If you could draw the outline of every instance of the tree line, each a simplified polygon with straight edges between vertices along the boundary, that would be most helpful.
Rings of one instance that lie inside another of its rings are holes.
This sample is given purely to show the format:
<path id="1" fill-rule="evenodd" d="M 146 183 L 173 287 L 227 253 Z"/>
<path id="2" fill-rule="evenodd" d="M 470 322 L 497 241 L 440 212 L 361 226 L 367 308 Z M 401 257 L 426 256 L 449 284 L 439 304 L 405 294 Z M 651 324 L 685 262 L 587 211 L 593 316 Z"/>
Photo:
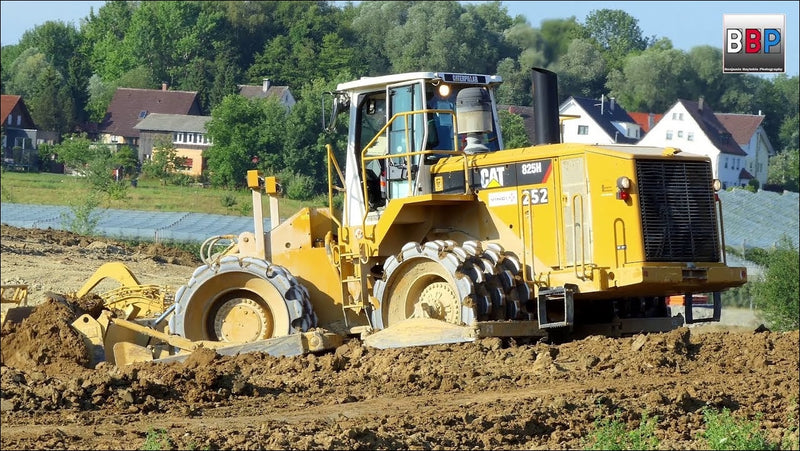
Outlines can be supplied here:
<path id="1" fill-rule="evenodd" d="M 177 90 L 198 91 L 202 114 L 213 116 L 208 131 L 213 141 L 208 164 L 215 185 L 241 184 L 243 171 L 255 165 L 274 173 L 303 174 L 300 185 L 318 187 L 325 174 L 324 144 L 331 138 L 320 133 L 320 95 L 338 83 L 356 78 L 399 72 L 427 70 L 500 74 L 505 81 L 498 91 L 499 103 L 527 106 L 531 105 L 531 67 L 550 68 L 559 75 L 559 102 L 571 95 L 595 98 L 611 96 L 628 111 L 663 112 L 679 98 L 695 100 L 702 96 L 716 112 L 766 115 L 763 125 L 779 156 L 774 160 L 782 166 L 770 173 L 797 188 L 797 150 L 800 146 L 798 110 L 798 77 L 781 74 L 769 79 L 749 74 L 722 74 L 722 49 L 702 45 L 687 52 L 674 48 L 668 38 L 644 35 L 636 18 L 621 10 L 598 9 L 581 18 L 547 19 L 535 28 L 522 16 L 511 17 L 502 2 L 464 3 L 453 1 L 376 1 L 340 4 L 331 2 L 109 1 L 75 25 L 52 20 L 25 32 L 18 44 L 2 46 L 0 67 L 2 93 L 22 95 L 38 128 L 65 133 L 80 131 L 89 122 L 100 122 L 117 87 L 157 89 L 164 83 Z M 267 101 L 250 101 L 234 96 L 240 84 L 259 84 L 266 76 L 276 85 L 288 85 L 298 102 L 291 112 Z"/>

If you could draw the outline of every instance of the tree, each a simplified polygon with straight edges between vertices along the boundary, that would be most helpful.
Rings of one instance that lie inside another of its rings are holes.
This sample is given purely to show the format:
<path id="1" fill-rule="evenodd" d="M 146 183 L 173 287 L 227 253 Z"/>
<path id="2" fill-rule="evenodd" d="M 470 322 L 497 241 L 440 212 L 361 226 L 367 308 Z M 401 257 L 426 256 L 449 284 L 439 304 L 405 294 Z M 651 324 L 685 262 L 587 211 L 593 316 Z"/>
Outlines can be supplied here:
<path id="1" fill-rule="evenodd" d="M 684 80 L 691 79 L 691 70 L 686 55 L 683 51 L 671 48 L 671 43 L 667 40 L 661 40 L 652 47 L 636 55 L 631 56 L 626 60 L 622 71 L 615 71 L 610 74 L 606 86 L 610 90 L 610 94 L 628 111 L 664 111 L 679 98 L 685 98 L 691 94 L 691 88 L 685 85 Z"/>
<path id="2" fill-rule="evenodd" d="M 642 36 L 642 31 L 638 25 L 638 20 L 622 10 L 600 9 L 602 10 L 594 10 L 587 15 L 584 25 L 589 36 L 595 40 L 604 52 L 606 63 L 610 70 L 615 69 L 621 69 L 627 56 L 645 50 L 654 38 L 648 39 Z"/>
<path id="3" fill-rule="evenodd" d="M 796 148 L 787 150 L 770 158 L 768 165 L 768 175 L 767 182 L 771 184 L 783 186 L 784 189 L 795 192 L 800 191 L 800 151 Z"/>
<path id="4" fill-rule="evenodd" d="M 22 96 L 25 100 L 34 123 L 41 129 L 62 132 L 68 131 L 73 122 L 74 114 L 74 108 L 72 98 L 64 82 L 64 78 L 39 50 L 34 46 L 21 53 L 13 63 L 10 72 L 10 79 L 7 88 L 9 92 Z"/>
<path id="5" fill-rule="evenodd" d="M 284 152 L 284 140 L 290 135 L 285 128 L 287 112 L 284 106 L 275 98 L 251 100 L 238 95 L 228 95 L 211 113 L 212 118 L 207 124 L 207 131 L 213 142 L 212 146 L 206 151 L 210 180 L 213 185 L 231 188 L 244 185 L 247 170 L 259 168 L 268 173 L 275 173 L 282 169 L 282 156 Z"/>
<path id="6" fill-rule="evenodd" d="M 523 118 L 518 115 L 505 110 L 499 110 L 498 113 L 500 121 L 503 139 L 505 148 L 518 148 L 531 146 L 525 126 Z"/>
<path id="7" fill-rule="evenodd" d="M 177 150 L 169 137 L 163 136 L 157 136 L 154 141 L 152 158 L 142 163 L 142 173 L 148 177 L 159 180 L 165 185 L 174 177 L 177 169 L 185 166 L 186 158 L 177 156 Z"/>
<path id="8" fill-rule="evenodd" d="M 592 98 L 597 98 L 604 93 L 606 70 L 605 62 L 596 46 L 589 39 L 575 39 L 570 43 L 566 54 L 562 56 L 556 66 L 556 71 L 558 74 L 559 92 L 563 98 L 571 95 Z"/>

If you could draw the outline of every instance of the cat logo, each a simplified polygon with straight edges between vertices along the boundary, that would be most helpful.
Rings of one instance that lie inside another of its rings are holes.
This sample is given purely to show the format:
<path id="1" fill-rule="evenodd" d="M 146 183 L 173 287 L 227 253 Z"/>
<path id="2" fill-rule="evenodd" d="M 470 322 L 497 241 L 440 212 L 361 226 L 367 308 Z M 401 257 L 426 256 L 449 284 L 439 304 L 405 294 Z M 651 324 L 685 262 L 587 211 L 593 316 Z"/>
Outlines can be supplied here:
<path id="1" fill-rule="evenodd" d="M 482 188 L 495 188 L 504 186 L 504 167 L 493 167 L 491 168 L 484 168 L 480 170 L 480 182 Z"/>

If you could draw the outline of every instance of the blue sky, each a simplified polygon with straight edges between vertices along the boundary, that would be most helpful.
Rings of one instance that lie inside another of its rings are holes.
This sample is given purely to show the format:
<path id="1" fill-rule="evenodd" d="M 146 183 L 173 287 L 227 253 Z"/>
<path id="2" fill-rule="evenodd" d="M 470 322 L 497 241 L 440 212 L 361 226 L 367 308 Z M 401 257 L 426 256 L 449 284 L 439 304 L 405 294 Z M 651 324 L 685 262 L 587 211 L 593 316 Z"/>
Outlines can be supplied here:
<path id="1" fill-rule="evenodd" d="M 644 36 L 668 37 L 676 48 L 687 51 L 698 45 L 708 45 L 723 48 L 723 14 L 786 14 L 785 42 L 786 46 L 786 73 L 790 76 L 798 76 L 799 42 L 798 26 L 800 22 L 798 10 L 800 3 L 796 1 L 620 1 L 612 2 L 590 1 L 503 1 L 503 5 L 507 7 L 510 16 L 523 15 L 533 27 L 538 27 L 544 19 L 575 17 L 581 23 L 593 9 L 622 9 L 637 19 Z M 59 20 L 79 26 L 81 18 L 87 17 L 92 6 L 96 12 L 105 2 L 101 1 L 0 1 L 0 45 L 16 44 L 24 32 L 49 20 Z"/>

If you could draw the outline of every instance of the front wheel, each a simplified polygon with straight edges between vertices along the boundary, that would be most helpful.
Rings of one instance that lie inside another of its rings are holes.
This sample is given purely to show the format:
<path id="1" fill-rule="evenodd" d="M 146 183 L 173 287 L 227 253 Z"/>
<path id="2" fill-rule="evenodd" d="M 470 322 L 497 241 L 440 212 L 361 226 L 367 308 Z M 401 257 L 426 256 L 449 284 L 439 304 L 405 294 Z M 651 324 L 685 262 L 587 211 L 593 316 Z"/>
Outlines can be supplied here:
<path id="1" fill-rule="evenodd" d="M 218 264 L 202 266 L 196 270 L 189 282 L 178 290 L 175 299 L 175 312 L 170 321 L 170 331 L 191 340 L 204 340 L 243 343 L 306 331 L 316 326 L 317 319 L 311 307 L 307 290 L 284 268 L 256 258 L 230 256 L 221 258 Z"/>

